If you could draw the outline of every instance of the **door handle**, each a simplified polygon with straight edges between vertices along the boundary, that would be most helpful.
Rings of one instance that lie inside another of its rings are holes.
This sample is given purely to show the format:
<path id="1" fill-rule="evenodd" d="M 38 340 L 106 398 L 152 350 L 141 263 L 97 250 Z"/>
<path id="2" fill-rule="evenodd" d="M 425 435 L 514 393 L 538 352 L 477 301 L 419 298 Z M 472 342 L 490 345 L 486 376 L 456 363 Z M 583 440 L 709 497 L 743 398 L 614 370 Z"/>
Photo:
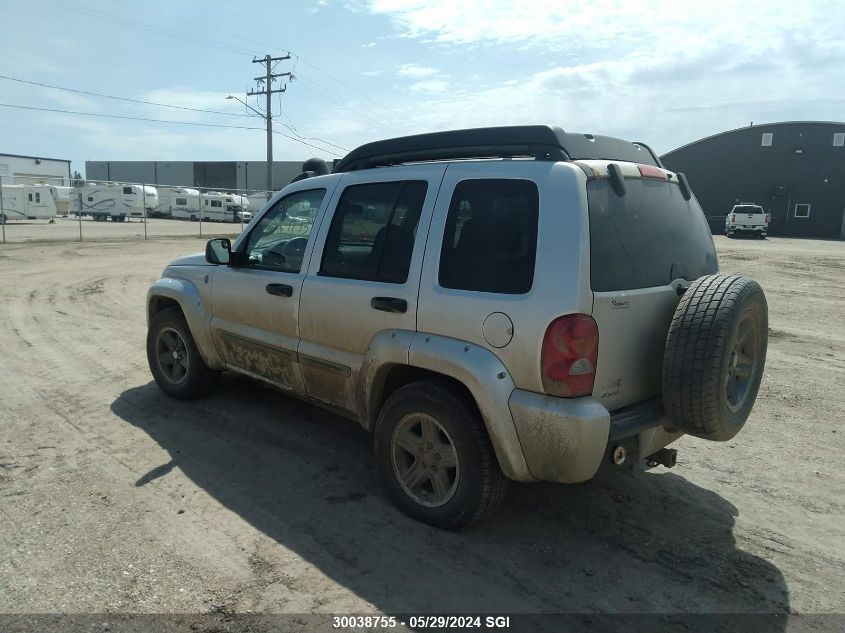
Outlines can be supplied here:
<path id="1" fill-rule="evenodd" d="M 373 297 L 370 303 L 371 307 L 377 310 L 394 313 L 405 313 L 407 310 L 407 301 L 403 299 L 391 297 Z"/>
<path id="2" fill-rule="evenodd" d="M 286 297 L 291 297 L 293 292 L 293 287 L 289 285 L 285 284 L 275 283 L 270 283 L 265 287 L 267 293 L 274 295 Z"/>

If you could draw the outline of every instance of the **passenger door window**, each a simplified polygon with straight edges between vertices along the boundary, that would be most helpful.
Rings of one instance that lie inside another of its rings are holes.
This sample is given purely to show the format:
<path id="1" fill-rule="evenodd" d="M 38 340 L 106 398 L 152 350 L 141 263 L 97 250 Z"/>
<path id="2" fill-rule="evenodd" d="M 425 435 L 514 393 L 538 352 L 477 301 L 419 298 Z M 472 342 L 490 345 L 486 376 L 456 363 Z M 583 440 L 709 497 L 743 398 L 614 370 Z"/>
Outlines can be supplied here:
<path id="1" fill-rule="evenodd" d="M 318 211 L 326 192 L 325 188 L 295 192 L 279 200 L 257 223 L 247 239 L 245 249 L 248 267 L 284 272 L 297 273 L 301 270 L 305 249 Z"/>
<path id="2" fill-rule="evenodd" d="M 455 187 L 446 221 L 439 270 L 439 284 L 446 288 L 505 294 L 526 294 L 533 284 L 537 238 L 539 194 L 536 184 L 530 180 L 508 179 L 475 179 L 459 182 Z"/>
<path id="3" fill-rule="evenodd" d="M 393 182 L 353 185 L 345 190 L 338 204 L 327 237 L 320 272 L 324 276 L 360 279 L 402 284 L 407 281 L 416 233 L 427 190 L 427 181 L 397 181 Z"/>

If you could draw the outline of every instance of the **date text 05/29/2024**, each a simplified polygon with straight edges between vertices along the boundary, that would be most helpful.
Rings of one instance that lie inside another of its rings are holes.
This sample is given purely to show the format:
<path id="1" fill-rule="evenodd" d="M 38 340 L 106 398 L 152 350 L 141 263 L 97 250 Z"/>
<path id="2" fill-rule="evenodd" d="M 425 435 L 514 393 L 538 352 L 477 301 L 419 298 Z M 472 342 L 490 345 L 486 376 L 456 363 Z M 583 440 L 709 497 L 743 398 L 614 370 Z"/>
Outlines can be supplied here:
<path id="1" fill-rule="evenodd" d="M 359 628 L 370 629 L 382 628 L 388 630 L 392 629 L 398 626 L 406 626 L 416 630 L 433 629 L 510 629 L 510 616 L 432 615 L 408 616 L 404 617 L 388 616 L 351 616 L 333 616 L 332 621 L 333 629 L 355 629 Z"/>

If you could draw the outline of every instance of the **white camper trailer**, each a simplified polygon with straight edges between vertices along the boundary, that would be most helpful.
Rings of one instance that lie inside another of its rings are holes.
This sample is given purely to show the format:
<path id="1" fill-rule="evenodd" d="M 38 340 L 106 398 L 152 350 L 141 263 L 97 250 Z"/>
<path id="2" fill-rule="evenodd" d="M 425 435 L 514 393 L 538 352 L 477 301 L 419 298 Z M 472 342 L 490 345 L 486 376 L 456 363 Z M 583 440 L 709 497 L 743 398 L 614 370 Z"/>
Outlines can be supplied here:
<path id="1" fill-rule="evenodd" d="M 255 214 L 259 211 L 267 204 L 268 200 L 266 192 L 252 192 L 247 197 L 251 209 L 255 209 Z"/>
<path id="2" fill-rule="evenodd" d="M 4 223 L 8 220 L 43 219 L 53 219 L 56 215 L 56 207 L 50 185 L 2 185 L 0 201 L 0 222 Z"/>
<path id="3" fill-rule="evenodd" d="M 72 198 L 76 195 L 76 191 L 73 187 L 65 186 L 59 186 L 51 185 L 50 187 L 56 208 L 57 215 L 62 216 L 66 216 L 70 213 Z"/>
<path id="4" fill-rule="evenodd" d="M 200 193 L 197 189 L 177 187 L 158 187 L 159 213 L 162 215 L 182 219 L 189 219 L 193 216 L 198 216 L 200 207 Z"/>
<path id="5" fill-rule="evenodd" d="M 114 221 L 125 221 L 127 217 L 143 217 L 148 213 L 156 212 L 159 206 L 157 190 L 152 186 L 132 185 L 117 183 L 105 183 L 100 184 L 90 183 L 80 188 L 72 213 L 76 215 L 91 215 L 95 221 L 104 221 L 110 218 Z"/>
<path id="6" fill-rule="evenodd" d="M 249 222 L 251 218 L 248 199 L 243 196 L 219 192 L 208 192 L 200 195 L 200 212 L 203 221 L 235 222 Z M 192 215 L 191 220 L 199 219 Z"/>

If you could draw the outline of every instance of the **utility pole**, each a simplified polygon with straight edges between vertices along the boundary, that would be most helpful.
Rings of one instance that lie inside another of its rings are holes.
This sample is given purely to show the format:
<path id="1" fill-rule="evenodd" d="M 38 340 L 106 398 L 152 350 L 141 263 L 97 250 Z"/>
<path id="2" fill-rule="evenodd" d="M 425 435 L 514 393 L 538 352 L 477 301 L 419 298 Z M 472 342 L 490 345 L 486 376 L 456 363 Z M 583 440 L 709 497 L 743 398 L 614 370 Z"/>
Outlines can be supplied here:
<path id="1" fill-rule="evenodd" d="M 252 63 L 265 64 L 265 76 L 253 78 L 260 84 L 264 84 L 264 90 L 251 90 L 246 96 L 253 96 L 266 95 L 266 110 L 264 114 L 266 123 L 267 145 L 267 194 L 268 200 L 273 194 L 272 170 L 273 164 L 271 96 L 275 93 L 283 93 L 286 89 L 286 85 L 280 89 L 272 89 L 272 83 L 277 77 L 290 76 L 291 72 L 279 73 L 272 73 L 271 63 L 291 59 L 290 54 L 280 57 L 273 57 L 268 53 L 262 58 L 253 58 Z"/>

